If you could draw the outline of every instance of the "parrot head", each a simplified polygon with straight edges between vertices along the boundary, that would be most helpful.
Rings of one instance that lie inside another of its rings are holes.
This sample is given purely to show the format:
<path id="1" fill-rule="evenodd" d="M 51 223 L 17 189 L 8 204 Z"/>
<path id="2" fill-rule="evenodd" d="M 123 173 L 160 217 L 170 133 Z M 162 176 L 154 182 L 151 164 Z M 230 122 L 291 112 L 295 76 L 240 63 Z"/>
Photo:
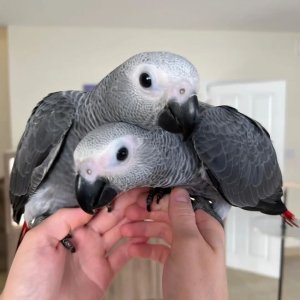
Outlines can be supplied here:
<path id="1" fill-rule="evenodd" d="M 140 126 L 146 129 L 151 129 L 160 127 L 173 133 L 181 133 L 186 137 L 193 129 L 198 112 L 198 103 L 197 94 L 199 86 L 199 77 L 196 68 L 187 60 L 181 56 L 168 52 L 143 52 L 130 58 L 109 74 L 99 85 L 101 87 L 102 99 L 109 99 L 107 104 L 110 114 L 109 119 L 116 122 L 123 121 Z"/>
<path id="2" fill-rule="evenodd" d="M 85 212 L 93 214 L 94 210 L 105 206 L 111 203 L 115 196 L 121 192 L 140 186 L 146 186 L 149 176 L 152 172 L 151 166 L 155 165 L 154 149 L 148 144 L 145 148 L 143 133 L 147 134 L 146 130 L 127 123 L 107 123 L 92 131 L 83 138 L 74 151 L 74 158 L 76 177 L 76 186 L 75 184 L 76 195 L 79 205 Z M 149 166 L 145 167 L 145 160 L 150 161 Z M 134 128 L 138 128 L 137 132 Z"/>

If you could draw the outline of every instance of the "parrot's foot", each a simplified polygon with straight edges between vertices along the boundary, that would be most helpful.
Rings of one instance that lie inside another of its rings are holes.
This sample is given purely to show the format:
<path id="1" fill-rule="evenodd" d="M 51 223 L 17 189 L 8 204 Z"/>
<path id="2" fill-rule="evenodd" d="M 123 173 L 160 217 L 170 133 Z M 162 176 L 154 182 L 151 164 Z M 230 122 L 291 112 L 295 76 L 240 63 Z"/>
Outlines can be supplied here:
<path id="1" fill-rule="evenodd" d="M 156 195 L 156 201 L 158 205 L 163 196 L 170 193 L 171 192 L 171 188 L 152 188 L 149 192 L 148 196 L 146 200 L 147 207 L 147 211 L 151 212 L 151 206 L 154 200 L 154 199 Z"/>
<path id="2" fill-rule="evenodd" d="M 60 241 L 64 247 L 72 253 L 73 253 L 77 250 L 76 249 L 71 240 L 70 240 L 72 236 L 69 233 L 65 238 Z M 32 228 L 38 225 L 39 224 L 49 216 L 48 214 L 44 214 L 44 215 L 39 216 L 33 219 L 29 222 L 29 227 Z"/>
<path id="3" fill-rule="evenodd" d="M 68 250 L 72 253 L 76 252 L 76 249 L 74 245 L 70 239 L 72 238 L 71 234 L 68 234 L 65 238 L 61 240 L 62 245 Z"/>
<path id="4" fill-rule="evenodd" d="M 108 213 L 109 211 L 110 213 L 113 209 L 113 202 L 110 202 L 110 203 L 106 205 Z"/>
<path id="5" fill-rule="evenodd" d="M 30 229 L 37 226 L 38 225 L 48 217 L 51 215 L 48 214 L 43 214 L 45 215 L 38 216 L 30 220 L 28 226 L 29 226 L 29 230 Z"/>
<path id="6" fill-rule="evenodd" d="M 224 227 L 223 221 L 219 215 L 214 211 L 212 202 L 208 200 L 198 196 L 194 197 L 195 196 L 190 196 L 195 200 L 192 200 L 192 205 L 195 212 L 197 209 L 201 209 L 212 216 L 213 217 Z"/>

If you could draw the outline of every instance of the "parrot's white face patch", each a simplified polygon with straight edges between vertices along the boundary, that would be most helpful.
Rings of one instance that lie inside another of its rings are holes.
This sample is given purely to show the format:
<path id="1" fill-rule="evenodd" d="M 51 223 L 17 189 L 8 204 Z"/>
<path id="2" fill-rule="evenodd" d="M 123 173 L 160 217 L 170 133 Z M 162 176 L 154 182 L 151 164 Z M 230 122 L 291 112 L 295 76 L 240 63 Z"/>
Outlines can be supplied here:
<path id="1" fill-rule="evenodd" d="M 146 64 L 140 64 L 132 71 L 131 76 L 135 86 L 138 93 L 140 93 L 142 98 L 151 100 L 152 101 L 159 102 L 163 105 L 167 104 L 168 101 L 172 99 L 176 101 L 181 104 L 187 101 L 187 99 L 196 94 L 197 94 L 199 87 L 199 77 L 183 77 L 178 74 L 174 75 L 174 73 L 169 70 L 160 69 L 154 65 Z"/>
<path id="2" fill-rule="evenodd" d="M 134 164 L 133 162 L 136 155 L 137 150 L 141 142 L 137 136 L 127 135 L 115 139 L 106 145 L 102 145 L 99 149 L 93 149 L 93 154 L 87 158 L 80 161 L 78 159 L 76 162 L 77 172 L 81 174 L 86 180 L 90 182 L 94 182 L 98 177 L 113 177 L 117 175 L 121 176 L 127 173 L 130 166 Z"/>
<path id="3" fill-rule="evenodd" d="M 167 87 L 169 83 L 168 80 L 168 75 L 164 72 L 153 65 L 147 64 L 141 64 L 136 67 L 130 75 L 138 92 L 144 94 L 153 101 L 160 101 L 166 92 Z"/>

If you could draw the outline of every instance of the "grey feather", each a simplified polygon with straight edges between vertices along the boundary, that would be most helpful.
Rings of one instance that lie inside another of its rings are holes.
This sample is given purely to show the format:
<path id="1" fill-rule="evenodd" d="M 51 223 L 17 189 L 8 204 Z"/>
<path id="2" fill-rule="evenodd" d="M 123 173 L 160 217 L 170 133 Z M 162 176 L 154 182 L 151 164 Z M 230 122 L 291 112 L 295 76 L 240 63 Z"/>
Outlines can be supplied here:
<path id="1" fill-rule="evenodd" d="M 284 210 L 281 202 L 282 190 L 282 176 L 278 163 L 276 153 L 269 135 L 262 125 L 250 118 L 242 114 L 232 107 L 226 106 L 206 108 L 199 117 L 199 121 L 192 136 L 192 140 L 196 151 L 199 157 L 203 162 L 211 179 L 220 192 L 229 203 L 236 206 L 244 208 L 250 208 L 260 210 L 260 203 L 270 204 L 270 208 L 269 213 L 275 212 L 277 203 Z"/>
<path id="2" fill-rule="evenodd" d="M 75 108 L 72 102 L 68 97 L 64 96 L 60 93 L 54 93 L 47 97 L 36 106 L 28 122 L 24 133 L 19 143 L 11 175 L 10 188 L 10 197 L 13 205 L 14 219 L 18 222 L 24 210 L 24 206 L 29 198 L 37 189 L 43 180 L 48 171 L 51 167 L 61 148 L 64 139 L 70 129 L 74 118 Z"/>
<path id="3" fill-rule="evenodd" d="M 182 143 L 180 136 L 164 131 L 159 128 L 155 130 L 149 131 L 133 125 L 125 123 L 111 123 L 103 125 L 87 134 L 79 143 L 74 153 L 75 168 L 76 172 L 88 176 L 87 169 L 96 171 L 89 177 L 100 176 L 105 177 L 116 187 L 121 191 L 126 191 L 135 187 L 147 186 L 152 187 L 168 187 L 189 182 L 189 183 L 198 182 L 200 163 L 197 158 L 196 154 L 190 144 Z M 117 150 L 125 145 L 129 150 L 129 158 L 124 162 L 119 163 L 116 159 Z M 180 167 L 178 168 L 178 160 L 174 160 L 176 152 L 180 160 Z M 180 171 L 175 172 L 176 168 Z"/>

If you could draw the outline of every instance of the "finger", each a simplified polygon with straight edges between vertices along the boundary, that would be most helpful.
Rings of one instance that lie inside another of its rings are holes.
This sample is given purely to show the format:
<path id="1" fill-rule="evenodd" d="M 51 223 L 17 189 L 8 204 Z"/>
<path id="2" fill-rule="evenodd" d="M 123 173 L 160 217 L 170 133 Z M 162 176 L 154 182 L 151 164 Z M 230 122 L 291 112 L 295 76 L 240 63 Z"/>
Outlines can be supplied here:
<path id="1" fill-rule="evenodd" d="M 225 243 L 225 236 L 224 229 L 218 221 L 213 217 L 204 211 L 202 210 L 197 210 L 195 213 L 196 218 L 196 222 L 198 229 L 202 236 L 209 245 L 215 250 L 219 249 L 223 250 Z"/>
<path id="2" fill-rule="evenodd" d="M 146 188 L 142 188 L 138 189 L 134 189 L 125 193 L 118 195 L 114 202 L 113 208 L 111 212 L 109 212 L 105 209 L 101 210 L 88 224 L 93 230 L 101 234 L 107 231 L 113 227 L 124 217 L 125 209 L 130 205 L 137 201 L 138 199 L 143 198 L 145 199 L 147 190 Z"/>
<path id="3" fill-rule="evenodd" d="M 107 258 L 109 264 L 113 273 L 114 274 L 118 273 L 125 264 L 132 259 L 132 257 L 129 252 L 129 249 L 132 243 L 129 241 L 125 243 L 124 243 L 112 251 Z"/>
<path id="4" fill-rule="evenodd" d="M 127 219 L 128 219 L 132 221 L 139 221 L 149 219 L 149 220 L 165 222 L 168 223 L 169 219 L 168 212 L 164 211 L 160 211 L 160 210 L 148 212 L 146 209 L 141 207 L 136 204 L 133 204 L 127 208 L 125 214 Z"/>
<path id="5" fill-rule="evenodd" d="M 109 251 L 120 239 L 124 237 L 121 233 L 121 228 L 123 225 L 124 224 L 128 222 L 128 220 L 124 219 L 123 220 L 119 222 L 119 223 L 109 230 L 102 235 L 102 240 L 105 251 Z"/>
<path id="6" fill-rule="evenodd" d="M 122 244 L 111 252 L 107 258 L 109 264 L 112 271 L 114 275 L 118 273 L 126 263 L 132 259 L 133 257 L 130 253 L 129 249 L 130 249 L 132 245 L 135 245 L 135 243 L 142 243 L 142 244 L 146 242 L 146 239 L 140 238 L 136 239 L 129 240 Z"/>
<path id="7" fill-rule="evenodd" d="M 122 226 L 120 229 L 121 234 L 125 237 L 135 237 L 160 238 L 162 239 L 169 244 L 171 244 L 172 240 L 172 234 L 170 226 L 167 224 L 162 222 L 142 221 L 143 222 L 128 223 Z"/>
<path id="8" fill-rule="evenodd" d="M 172 190 L 170 197 L 169 209 L 169 213 L 170 221 L 174 237 L 174 240 L 178 238 L 187 238 L 191 236 L 198 236 L 199 232 L 197 227 L 195 218 L 195 214 L 193 210 L 189 195 L 187 191 L 181 188 L 176 188 Z"/>
<path id="9" fill-rule="evenodd" d="M 67 208 L 61 209 L 46 219 L 40 224 L 36 227 L 30 230 L 29 233 L 31 232 L 31 235 L 35 235 L 38 237 L 50 237 L 55 239 L 59 241 L 63 239 L 64 237 L 77 228 L 84 225 L 89 222 L 92 217 L 91 215 L 85 213 L 82 209 L 78 208 Z"/>
<path id="10" fill-rule="evenodd" d="M 159 262 L 163 264 L 165 263 L 170 253 L 170 248 L 164 245 L 158 244 L 138 243 L 134 244 L 133 244 L 128 248 L 129 256 L 132 257 L 138 257 L 146 259 L 150 259 Z"/>
<path id="11" fill-rule="evenodd" d="M 106 232 L 102 235 L 102 246 L 106 252 L 108 251 L 123 238 L 125 237 L 125 236 L 121 234 L 121 229 L 124 224 L 128 223 L 128 220 L 124 219 L 111 229 Z M 142 237 L 135 237 L 135 239 L 131 239 L 131 242 L 137 241 L 136 242 L 149 240 L 148 239 L 148 238 L 144 236 L 145 237 L 141 236 Z"/>

